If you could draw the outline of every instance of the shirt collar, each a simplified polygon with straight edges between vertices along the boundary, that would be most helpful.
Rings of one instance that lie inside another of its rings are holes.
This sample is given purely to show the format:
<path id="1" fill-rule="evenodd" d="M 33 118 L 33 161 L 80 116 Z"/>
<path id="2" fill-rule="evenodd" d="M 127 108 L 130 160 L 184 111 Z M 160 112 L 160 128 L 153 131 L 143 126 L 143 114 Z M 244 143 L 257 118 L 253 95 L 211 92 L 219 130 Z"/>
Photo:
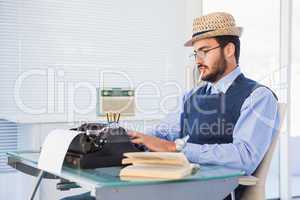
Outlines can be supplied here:
<path id="1" fill-rule="evenodd" d="M 217 93 L 223 92 L 225 94 L 228 89 L 236 78 L 241 74 L 241 71 L 239 66 L 238 65 L 235 69 L 225 76 L 215 83 L 212 83 L 208 82 L 207 90 L 211 87 L 212 87 L 211 92 L 212 94 Z"/>

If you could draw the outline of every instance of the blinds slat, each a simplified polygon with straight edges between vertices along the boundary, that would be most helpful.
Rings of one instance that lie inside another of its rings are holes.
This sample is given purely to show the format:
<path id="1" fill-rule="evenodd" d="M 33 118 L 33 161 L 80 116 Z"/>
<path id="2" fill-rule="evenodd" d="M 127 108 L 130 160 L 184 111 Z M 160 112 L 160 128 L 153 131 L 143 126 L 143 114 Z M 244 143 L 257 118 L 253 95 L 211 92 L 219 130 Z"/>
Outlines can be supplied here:
<path id="1" fill-rule="evenodd" d="M 0 173 L 6 173 L 11 171 L 15 171 L 12 168 L 7 165 L 7 157 L 6 152 L 11 151 L 16 151 L 18 147 L 18 126 L 14 123 L 1 119 L 0 120 L 0 166 Z"/>

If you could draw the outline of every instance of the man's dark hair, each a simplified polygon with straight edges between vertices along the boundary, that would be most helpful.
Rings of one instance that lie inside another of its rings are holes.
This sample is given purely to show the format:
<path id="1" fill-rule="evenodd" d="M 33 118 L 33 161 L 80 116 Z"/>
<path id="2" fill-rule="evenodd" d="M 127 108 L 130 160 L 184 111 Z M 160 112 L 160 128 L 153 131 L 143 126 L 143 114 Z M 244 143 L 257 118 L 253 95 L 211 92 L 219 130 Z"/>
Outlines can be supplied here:
<path id="1" fill-rule="evenodd" d="M 217 42 L 218 42 L 221 47 L 225 47 L 228 43 L 233 43 L 235 47 L 235 56 L 237 64 L 239 63 L 240 49 L 240 40 L 238 36 L 225 35 L 223 36 L 216 36 L 215 38 Z"/>

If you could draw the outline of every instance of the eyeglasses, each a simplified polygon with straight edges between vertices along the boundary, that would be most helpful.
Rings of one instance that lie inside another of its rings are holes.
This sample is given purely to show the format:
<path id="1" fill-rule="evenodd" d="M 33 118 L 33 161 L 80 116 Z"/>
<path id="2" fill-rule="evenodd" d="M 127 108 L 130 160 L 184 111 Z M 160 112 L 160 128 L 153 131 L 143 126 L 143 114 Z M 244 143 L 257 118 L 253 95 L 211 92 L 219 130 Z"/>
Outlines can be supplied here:
<path id="1" fill-rule="evenodd" d="M 208 55 L 206 54 L 212 50 L 223 47 L 220 45 L 219 46 L 213 47 L 209 49 L 203 50 L 194 50 L 194 52 L 188 57 L 195 60 L 196 62 L 197 58 L 199 59 L 203 59 Z"/>

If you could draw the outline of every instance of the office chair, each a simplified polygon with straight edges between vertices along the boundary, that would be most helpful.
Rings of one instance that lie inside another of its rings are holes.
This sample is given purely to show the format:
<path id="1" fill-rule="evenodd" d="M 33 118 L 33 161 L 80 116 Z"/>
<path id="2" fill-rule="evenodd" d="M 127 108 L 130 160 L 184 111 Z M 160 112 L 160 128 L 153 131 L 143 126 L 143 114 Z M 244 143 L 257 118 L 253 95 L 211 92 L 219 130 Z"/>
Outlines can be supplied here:
<path id="1" fill-rule="evenodd" d="M 243 200 L 265 200 L 265 185 L 266 179 L 270 166 L 270 165 L 275 149 L 279 136 L 282 132 L 282 126 L 284 119 L 286 107 L 286 104 L 282 103 L 278 103 L 278 108 L 279 112 L 280 122 L 277 132 L 269 148 L 259 166 L 253 175 L 254 176 L 243 176 L 239 178 L 239 184 L 242 185 L 247 186 L 241 198 Z M 231 195 L 231 200 L 235 200 L 234 192 L 232 192 Z"/>

